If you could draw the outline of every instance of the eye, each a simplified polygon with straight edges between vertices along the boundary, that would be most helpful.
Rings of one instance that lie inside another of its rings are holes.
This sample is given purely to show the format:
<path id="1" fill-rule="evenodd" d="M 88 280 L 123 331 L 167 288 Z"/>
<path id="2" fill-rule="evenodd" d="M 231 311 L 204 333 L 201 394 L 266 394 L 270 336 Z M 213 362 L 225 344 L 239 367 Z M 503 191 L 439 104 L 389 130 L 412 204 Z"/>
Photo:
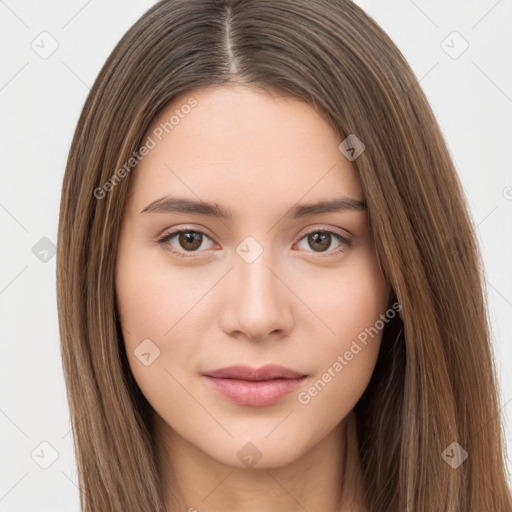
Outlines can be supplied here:
<path id="1" fill-rule="evenodd" d="M 204 238 L 211 240 L 202 230 L 182 229 L 177 230 L 165 235 L 157 241 L 168 250 L 179 257 L 189 257 L 200 251 L 201 247 L 205 249 L 203 246 Z M 351 246 L 352 242 L 351 240 L 331 230 L 318 229 L 308 232 L 300 239 L 299 243 L 305 240 L 309 247 L 314 248 L 312 252 L 321 253 L 328 253 L 329 256 L 343 252 L 346 248 Z M 339 244 L 335 250 L 328 251 L 333 241 L 337 241 Z M 175 239 L 175 243 L 171 242 Z M 178 243 L 178 247 L 174 244 Z"/>
<path id="2" fill-rule="evenodd" d="M 331 230 L 321 230 L 317 229 L 309 232 L 301 238 L 301 242 L 304 240 L 309 247 L 313 248 L 313 252 L 322 253 L 328 252 L 330 256 L 336 254 L 343 252 L 346 248 L 351 246 L 352 242 L 351 240 Z M 328 251 L 333 241 L 334 240 L 338 241 L 339 245 L 335 250 Z"/>
<path id="3" fill-rule="evenodd" d="M 202 252 L 197 250 L 203 245 L 203 237 L 210 238 L 201 230 L 181 229 L 167 234 L 162 238 L 157 241 L 166 247 L 165 248 L 178 256 L 183 257 L 193 256 L 189 255 L 185 253 Z M 177 250 L 171 242 L 174 238 L 178 238 L 176 240 L 180 247 Z"/>

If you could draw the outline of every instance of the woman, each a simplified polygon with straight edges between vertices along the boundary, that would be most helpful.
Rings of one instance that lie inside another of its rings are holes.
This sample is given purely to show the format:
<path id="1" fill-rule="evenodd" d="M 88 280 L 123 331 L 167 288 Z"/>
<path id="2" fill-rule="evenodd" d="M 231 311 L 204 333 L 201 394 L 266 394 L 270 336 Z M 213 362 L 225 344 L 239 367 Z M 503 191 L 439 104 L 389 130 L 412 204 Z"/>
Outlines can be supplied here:
<path id="1" fill-rule="evenodd" d="M 462 189 L 434 115 L 404 58 L 384 32 L 360 8 L 348 1 L 163 0 L 150 9 L 125 35 L 106 62 L 87 99 L 72 144 L 63 185 L 58 244 L 58 298 L 63 357 L 84 511 L 266 510 L 399 511 L 511 511 L 512 502 L 504 470 L 497 389 L 480 271 L 483 265 Z"/>

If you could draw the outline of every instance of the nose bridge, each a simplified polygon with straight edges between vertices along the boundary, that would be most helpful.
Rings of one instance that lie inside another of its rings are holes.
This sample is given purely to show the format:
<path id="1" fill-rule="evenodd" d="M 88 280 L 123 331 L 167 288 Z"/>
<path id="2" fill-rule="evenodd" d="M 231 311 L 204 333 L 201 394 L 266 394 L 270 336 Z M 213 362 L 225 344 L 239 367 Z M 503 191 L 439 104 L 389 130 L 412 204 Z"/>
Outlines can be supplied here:
<path id="1" fill-rule="evenodd" d="M 230 299 L 230 303 L 227 314 L 229 319 L 228 324 L 230 329 L 242 331 L 249 337 L 262 338 L 276 330 L 288 330 L 291 319 L 291 314 L 289 302 L 289 292 L 279 278 L 279 271 L 272 256 L 272 250 L 252 237 L 248 237 L 237 246 L 234 262 L 234 270 L 232 274 L 234 295 Z"/>
<path id="2" fill-rule="evenodd" d="M 247 306 L 251 306 L 253 312 L 259 311 L 263 312 L 265 309 L 278 307 L 276 294 L 279 294 L 277 279 L 274 273 L 270 269 L 273 267 L 271 255 L 271 251 L 269 247 L 264 248 L 256 246 L 254 241 L 248 240 L 236 249 L 239 256 L 235 264 L 235 272 L 238 283 L 237 288 L 237 292 L 241 303 Z M 248 247 L 249 251 L 245 253 L 244 252 Z"/>

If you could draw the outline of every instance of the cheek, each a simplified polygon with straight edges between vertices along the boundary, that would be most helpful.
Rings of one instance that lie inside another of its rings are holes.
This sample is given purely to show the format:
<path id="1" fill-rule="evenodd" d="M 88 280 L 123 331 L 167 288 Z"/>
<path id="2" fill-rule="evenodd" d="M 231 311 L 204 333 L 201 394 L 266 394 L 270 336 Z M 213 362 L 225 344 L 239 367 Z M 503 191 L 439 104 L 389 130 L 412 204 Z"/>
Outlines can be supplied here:
<path id="1" fill-rule="evenodd" d="M 165 393 L 167 397 L 180 395 L 180 387 L 170 374 L 184 384 L 189 380 L 196 370 L 195 363 L 201 339 L 201 322 L 206 316 L 204 297 L 212 281 L 211 275 L 202 275 L 195 269 L 178 268 L 170 264 L 165 254 L 157 247 L 142 244 L 130 243 L 130 236 L 126 240 L 120 239 L 118 257 L 116 263 L 116 293 L 119 316 L 123 331 L 124 346 L 133 376 L 150 402 Z"/>
<path id="2" fill-rule="evenodd" d="M 353 406 L 365 390 L 372 375 L 379 352 L 383 329 L 390 319 L 386 317 L 386 308 L 390 289 L 380 271 L 376 259 L 369 250 L 364 256 L 345 268 L 316 295 L 316 304 L 321 317 L 327 327 L 323 328 L 325 335 L 316 337 L 314 351 L 308 350 L 311 360 L 316 360 L 317 373 L 315 382 L 305 390 L 302 402 L 299 396 L 299 402 L 305 404 L 316 399 L 317 405 L 329 403 L 341 403 Z"/>
<path id="3" fill-rule="evenodd" d="M 164 312 L 166 307 L 165 303 L 167 299 L 164 293 L 155 286 L 155 279 L 147 273 L 140 272 L 139 269 L 131 267 L 130 269 L 125 271 L 121 270 L 122 274 L 122 278 L 117 281 L 116 290 L 119 313 L 124 328 L 130 333 L 149 337 L 153 336 L 155 337 L 160 336 L 165 329 L 163 322 L 165 318 Z"/>
<path id="4" fill-rule="evenodd" d="M 182 386 L 188 387 L 187 376 L 180 370 L 186 367 L 185 362 L 190 359 L 190 345 L 178 342 L 187 337 L 181 330 L 187 322 L 179 321 L 186 313 L 186 306 L 180 298 L 172 289 L 165 275 L 165 270 L 154 265 L 147 265 L 147 259 L 138 258 L 135 252 L 127 256 L 125 252 L 123 257 L 117 261 L 116 292 L 120 319 L 123 329 L 124 346 L 131 372 L 141 391 L 156 412 L 164 416 L 169 410 L 178 415 L 186 415 L 187 397 L 183 390 Z"/>
<path id="5" fill-rule="evenodd" d="M 135 246 L 131 247 L 120 242 L 120 249 L 116 264 L 116 294 L 118 310 L 123 332 L 124 345 L 132 373 L 144 393 L 150 392 L 151 383 L 159 379 L 166 378 L 162 374 L 163 369 L 164 341 L 170 337 L 173 332 L 173 327 L 182 315 L 179 297 L 174 293 L 170 293 L 167 277 L 162 273 L 163 269 L 149 262 L 146 254 Z"/>
<path id="6" fill-rule="evenodd" d="M 179 278 L 179 272 L 171 272 L 169 264 L 165 265 L 158 248 L 151 247 L 145 248 L 136 244 L 120 243 L 119 255 L 116 264 L 116 294 L 121 323 L 129 334 L 126 339 L 136 342 L 140 337 L 162 339 L 186 312 L 186 298 L 182 292 L 184 284 Z M 190 295 L 190 289 L 185 295 Z"/>

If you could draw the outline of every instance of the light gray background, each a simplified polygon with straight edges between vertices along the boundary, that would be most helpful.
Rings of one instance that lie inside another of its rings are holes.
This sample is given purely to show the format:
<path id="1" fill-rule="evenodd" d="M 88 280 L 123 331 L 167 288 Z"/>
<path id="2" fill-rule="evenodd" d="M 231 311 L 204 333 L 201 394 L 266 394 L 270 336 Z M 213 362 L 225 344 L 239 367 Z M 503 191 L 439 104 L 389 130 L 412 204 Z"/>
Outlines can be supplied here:
<path id="1" fill-rule="evenodd" d="M 105 60 L 123 34 L 154 2 L 149 0 L 70 0 L 64 1 L 0 0 L 0 67 L 1 171 L 0 208 L 2 261 L 0 277 L 1 336 L 0 369 L 0 512 L 79 511 L 79 497 L 64 382 L 61 366 L 55 291 L 55 258 L 50 250 L 56 242 L 60 192 L 66 158 L 75 126 L 87 93 Z M 409 61 L 434 109 L 463 183 L 485 259 L 490 317 L 494 333 L 494 347 L 500 376 L 502 409 L 507 445 L 512 446 L 512 372 L 505 367 L 512 362 L 512 294 L 511 259 L 512 177 L 510 162 L 512 103 L 512 0 L 450 0 L 358 0 L 359 4 L 385 29 Z M 45 59 L 40 54 L 58 43 L 56 51 Z M 46 470 L 40 466 L 51 462 L 54 449 L 58 457 Z M 465 39 L 470 47 L 460 55 Z"/>

